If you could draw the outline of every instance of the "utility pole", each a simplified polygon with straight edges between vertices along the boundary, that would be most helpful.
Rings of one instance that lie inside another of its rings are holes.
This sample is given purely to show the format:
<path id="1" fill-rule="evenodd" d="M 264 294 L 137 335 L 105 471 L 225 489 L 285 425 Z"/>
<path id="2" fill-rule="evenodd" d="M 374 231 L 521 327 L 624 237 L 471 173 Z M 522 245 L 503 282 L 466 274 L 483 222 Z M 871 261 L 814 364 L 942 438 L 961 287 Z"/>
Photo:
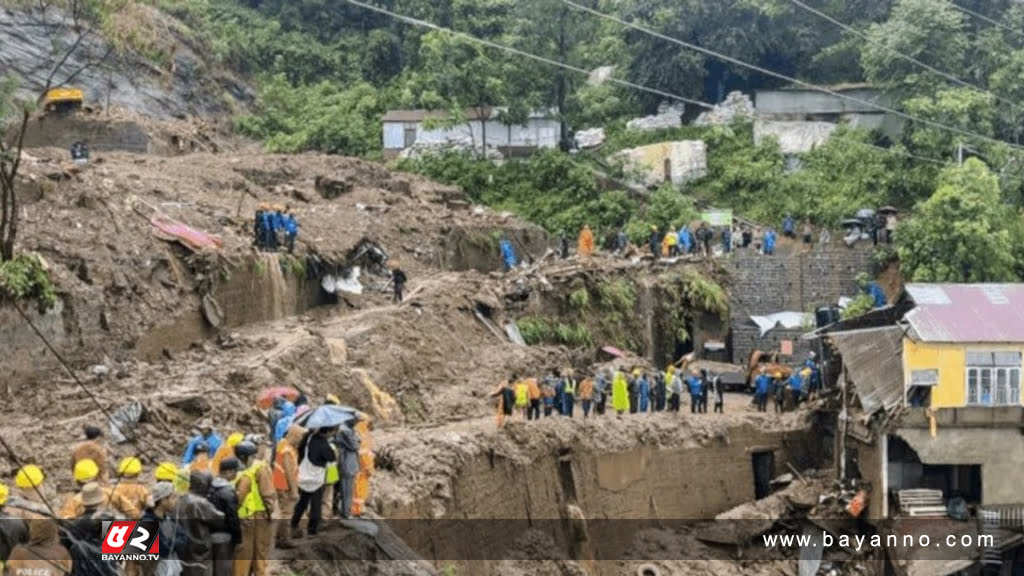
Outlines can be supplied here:
<path id="1" fill-rule="evenodd" d="M 962 142 L 958 142 L 958 151 L 957 155 L 958 165 L 962 166 L 963 164 L 963 157 L 964 147 Z"/>

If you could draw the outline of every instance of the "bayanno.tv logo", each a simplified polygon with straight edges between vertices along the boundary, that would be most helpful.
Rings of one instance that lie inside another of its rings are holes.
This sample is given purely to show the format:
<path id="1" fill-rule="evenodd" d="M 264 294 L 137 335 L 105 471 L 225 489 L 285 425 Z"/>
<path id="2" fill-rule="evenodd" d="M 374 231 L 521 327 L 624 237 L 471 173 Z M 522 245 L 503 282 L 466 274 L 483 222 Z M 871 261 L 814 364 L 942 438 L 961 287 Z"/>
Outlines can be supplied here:
<path id="1" fill-rule="evenodd" d="M 159 524 L 155 521 L 102 521 L 102 531 L 101 560 L 124 561 L 159 560 Z"/>

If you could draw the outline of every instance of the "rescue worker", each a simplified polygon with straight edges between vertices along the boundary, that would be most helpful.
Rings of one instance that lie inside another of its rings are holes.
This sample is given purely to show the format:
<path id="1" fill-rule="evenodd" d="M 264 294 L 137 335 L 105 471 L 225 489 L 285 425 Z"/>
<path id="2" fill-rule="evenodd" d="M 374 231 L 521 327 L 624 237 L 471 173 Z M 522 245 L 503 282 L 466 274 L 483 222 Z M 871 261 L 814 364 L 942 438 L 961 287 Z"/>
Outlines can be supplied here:
<path id="1" fill-rule="evenodd" d="M 273 441 L 275 444 L 284 439 L 288 431 L 291 426 L 297 412 L 297 408 L 294 403 L 284 400 L 280 406 L 280 410 L 276 418 L 273 431 Z"/>
<path id="2" fill-rule="evenodd" d="M 19 546 L 29 540 L 29 533 L 30 527 L 22 518 L 8 515 L 5 510 L 10 496 L 10 491 L 6 484 L 0 482 L 0 572 L 13 552 Z M 40 519 L 32 523 L 43 523 Z"/>
<path id="3" fill-rule="evenodd" d="M 584 225 L 578 240 L 578 253 L 582 256 L 588 257 L 594 254 L 595 242 L 594 236 L 589 226 L 590 225 Z"/>
<path id="4" fill-rule="evenodd" d="M 102 438 L 103 434 L 101 429 L 92 425 L 84 427 L 84 432 L 86 439 L 74 445 L 72 449 L 71 468 L 73 470 L 79 461 L 87 459 L 92 460 L 97 466 L 99 470 L 99 478 L 102 482 L 106 482 L 108 478 L 107 461 L 107 450 L 102 444 Z"/>
<path id="5" fill-rule="evenodd" d="M 393 296 L 393 302 L 397 304 L 402 302 L 404 298 L 404 289 L 408 279 L 406 273 L 400 269 L 398 262 L 393 262 L 391 266 L 392 270 Z"/>
<path id="6" fill-rule="evenodd" d="M 239 504 L 234 484 L 240 465 L 237 458 L 230 456 L 223 459 L 218 467 L 219 473 L 213 479 L 207 499 L 223 516 L 222 522 L 212 527 L 213 532 L 227 533 L 230 537 L 231 547 L 231 554 L 225 558 L 215 557 L 215 561 L 232 560 L 234 548 L 242 543 L 241 526 L 238 515 Z"/>
<path id="7" fill-rule="evenodd" d="M 183 576 L 212 576 L 212 544 L 210 539 L 211 529 L 223 523 L 224 515 L 207 499 L 212 485 L 212 475 L 207 471 L 194 470 L 189 473 L 189 491 L 178 500 L 175 512 L 175 517 L 182 527 L 187 537 L 187 543 L 181 559 L 183 564 Z"/>
<path id="8" fill-rule="evenodd" d="M 640 376 L 640 370 L 636 369 L 627 380 L 627 389 L 629 401 L 629 411 L 631 415 L 637 413 L 639 406 L 639 397 L 637 385 L 637 381 Z"/>
<path id="9" fill-rule="evenodd" d="M 241 543 L 235 550 L 233 576 L 268 576 L 268 561 L 271 549 L 273 524 L 271 520 L 275 507 L 275 494 L 271 470 L 264 462 L 256 458 L 258 448 L 252 441 L 244 440 L 235 446 L 235 456 L 239 461 L 242 469 L 235 481 L 239 506 L 238 515 L 241 523 L 242 537 Z"/>
<path id="10" fill-rule="evenodd" d="M 602 372 L 597 374 L 594 380 L 594 410 L 596 415 L 604 415 L 605 409 L 610 383 L 606 372 Z"/>
<path id="11" fill-rule="evenodd" d="M 732 230 L 731 226 L 724 226 L 722 233 L 722 246 L 724 254 L 730 254 L 732 250 Z"/>
<path id="12" fill-rule="evenodd" d="M 710 381 L 712 393 L 715 399 L 714 406 L 714 413 L 724 413 L 724 387 L 720 377 L 716 374 L 710 374 Z"/>
<path id="13" fill-rule="evenodd" d="M 527 385 L 528 393 L 528 397 L 527 420 L 539 420 L 541 413 L 541 390 L 536 377 L 530 377 L 525 380 Z"/>
<path id="14" fill-rule="evenodd" d="M 562 415 L 571 418 L 574 416 L 574 410 L 578 383 L 574 376 L 574 371 L 570 369 L 566 371 L 562 399 Z"/>
<path id="15" fill-rule="evenodd" d="M 42 504 L 43 502 L 40 492 L 45 479 L 45 475 L 41 468 L 33 464 L 28 464 L 19 469 L 15 477 L 15 484 L 17 491 L 17 496 L 22 499 L 31 502 Z"/>
<path id="16" fill-rule="evenodd" d="M 189 472 L 197 471 L 206 472 L 210 472 L 210 466 L 211 460 L 209 455 L 211 450 L 205 441 L 200 441 L 195 444 L 194 451 L 194 456 L 192 462 L 185 467 Z"/>
<path id="17" fill-rule="evenodd" d="M 512 414 L 515 401 L 515 394 L 511 384 L 516 379 L 516 375 L 512 373 L 512 379 L 501 383 L 498 388 L 491 396 L 498 398 L 497 413 L 497 424 L 498 428 L 503 428 L 507 420 L 511 419 Z"/>
<path id="18" fill-rule="evenodd" d="M 154 470 L 154 477 L 157 482 L 163 481 L 171 483 L 178 494 L 183 494 L 187 492 L 188 488 L 188 474 L 186 468 L 179 469 L 173 462 L 161 462 Z"/>
<path id="19" fill-rule="evenodd" d="M 678 234 L 675 230 L 669 229 L 665 236 L 665 241 L 668 251 L 667 256 L 672 257 L 678 256 L 678 242 L 679 244 Z"/>
<path id="20" fill-rule="evenodd" d="M 787 214 L 783 221 L 783 235 L 790 238 L 794 239 L 796 238 L 795 225 L 795 220 L 791 214 Z"/>
<path id="21" fill-rule="evenodd" d="M 673 369 L 671 372 L 671 382 L 670 387 L 671 395 L 669 399 L 669 407 L 670 411 L 678 413 L 680 408 L 683 390 L 683 381 L 679 374 Z"/>
<path id="22" fill-rule="evenodd" d="M 211 422 L 207 419 L 202 419 L 196 427 L 199 433 L 190 440 L 186 447 L 182 462 L 183 465 L 191 464 L 195 456 L 197 445 L 201 442 L 205 442 L 207 447 L 208 454 L 217 452 L 222 444 L 221 438 L 217 435 Z"/>
<path id="23" fill-rule="evenodd" d="M 276 205 L 272 217 L 274 236 L 274 247 L 276 251 L 285 241 L 285 225 L 283 213 L 282 214 L 283 209 L 280 205 Z"/>
<path id="24" fill-rule="evenodd" d="M 279 441 L 275 451 L 273 477 L 273 484 L 278 496 L 280 514 L 282 519 L 291 513 L 299 497 L 298 478 L 298 456 L 297 449 L 306 430 L 299 425 L 291 425 L 284 438 Z M 287 530 L 281 529 L 277 531 L 276 538 L 279 547 L 290 547 L 290 535 Z"/>
<path id="25" fill-rule="evenodd" d="M 647 374 L 643 373 L 637 380 L 637 393 L 639 404 L 639 413 L 649 413 L 650 395 L 651 391 L 650 382 Z"/>
<path id="26" fill-rule="evenodd" d="M 777 371 L 774 374 L 772 385 L 772 391 L 774 398 L 775 413 L 779 413 L 784 412 L 785 406 L 786 384 L 783 379 L 783 374 Z"/>
<path id="27" fill-rule="evenodd" d="M 666 381 L 662 372 L 658 371 L 654 374 L 652 385 L 653 411 L 658 412 L 664 411 L 666 407 L 667 391 Z"/>
<path id="28" fill-rule="evenodd" d="M 100 503 L 118 513 L 124 518 L 131 519 L 138 519 L 142 512 L 133 502 L 122 496 L 115 493 L 112 487 L 97 484 L 98 474 L 98 467 L 91 459 L 80 460 L 74 469 L 73 478 L 78 489 L 75 493 L 67 497 L 59 513 L 61 518 L 68 519 L 80 517 L 87 506 L 85 502 L 85 487 L 94 485 L 99 488 L 102 499 Z"/>
<path id="29" fill-rule="evenodd" d="M 542 394 L 543 412 L 545 417 L 550 417 L 554 411 L 556 391 L 554 387 L 548 379 L 545 379 L 541 389 Z"/>
<path id="30" fill-rule="evenodd" d="M 794 408 L 799 406 L 799 405 L 804 398 L 805 391 L 806 393 L 805 384 L 806 380 L 810 377 L 811 373 L 810 369 L 806 368 L 802 370 L 794 370 L 794 371 L 790 378 L 789 385 L 792 391 L 792 393 Z"/>
<path id="31" fill-rule="evenodd" d="M 90 482 L 83 485 L 79 497 L 80 510 L 71 520 L 65 524 L 61 533 L 61 543 L 70 553 L 73 565 L 72 574 L 76 576 L 117 576 L 117 565 L 112 561 L 103 560 L 101 556 L 102 532 L 102 522 L 114 518 L 100 508 L 107 500 L 101 486 L 95 482 Z M 91 462 L 89 459 L 81 462 Z"/>
<path id="32" fill-rule="evenodd" d="M 621 367 L 615 373 L 612 386 L 612 406 L 619 418 L 622 414 L 630 410 L 630 406 L 628 390 L 628 384 L 624 373 L 625 369 Z"/>
<path id="33" fill-rule="evenodd" d="M 39 519 L 32 522 L 27 531 L 27 543 L 17 544 L 8 555 L 4 549 L 2 529 L 0 529 L 0 563 L 6 568 L 6 574 L 13 576 L 64 576 L 72 574 L 73 564 L 70 553 L 60 542 L 58 536 L 58 525 L 54 522 Z M 4 518 L 3 523 L 11 521 Z M 0 488 L 0 494 L 4 489 Z"/>
<path id="34" fill-rule="evenodd" d="M 148 489 L 138 481 L 143 469 L 140 459 L 133 457 L 125 457 L 119 464 L 117 470 L 119 479 L 111 491 L 117 496 L 129 502 L 139 511 L 145 510 L 148 502 L 149 494 Z"/>
<path id="35" fill-rule="evenodd" d="M 300 485 L 298 501 L 295 506 L 290 523 L 292 538 L 299 538 L 303 536 L 300 527 L 300 522 L 308 507 L 309 510 L 308 528 L 307 532 L 311 537 L 317 534 L 322 511 L 324 487 L 322 483 L 314 489 L 311 485 L 309 490 Z M 299 461 L 300 467 L 307 459 L 312 466 L 325 469 L 328 464 L 337 460 L 337 456 L 330 446 L 331 430 L 326 428 L 307 431 L 298 448 Z"/>
<path id="36" fill-rule="evenodd" d="M 691 413 L 698 413 L 700 409 L 702 384 L 699 371 L 694 368 L 687 380 L 687 384 L 691 399 Z"/>
<path id="37" fill-rule="evenodd" d="M 527 414 L 529 403 L 529 391 L 527 383 L 522 379 L 515 379 L 513 385 L 515 396 L 515 406 L 518 413 L 524 421 L 527 419 Z"/>
<path id="38" fill-rule="evenodd" d="M 594 391 L 594 380 L 590 377 L 585 377 L 579 385 L 578 395 L 581 402 L 584 420 L 588 419 L 593 401 Z"/>
<path id="39" fill-rule="evenodd" d="M 260 204 L 255 212 L 254 217 L 253 229 L 254 239 L 253 244 L 261 251 L 265 249 L 265 239 L 263 217 L 266 208 L 266 204 Z"/>
<path id="40" fill-rule="evenodd" d="M 628 236 L 624 230 L 620 228 L 616 236 L 616 252 L 620 254 L 625 254 L 628 249 L 629 241 Z"/>
<path id="41" fill-rule="evenodd" d="M 559 231 L 560 258 L 564 260 L 569 257 L 569 239 L 566 231 L 563 229 Z"/>
<path id="42" fill-rule="evenodd" d="M 263 249 L 267 251 L 276 249 L 276 230 L 274 225 L 275 221 L 270 207 L 268 205 L 261 215 L 261 230 L 263 237 Z"/>
<path id="43" fill-rule="evenodd" d="M 769 227 L 767 231 L 765 232 L 763 237 L 764 247 L 763 251 L 764 255 L 774 255 L 777 237 L 774 229 Z"/>
<path id="44" fill-rule="evenodd" d="M 651 232 L 649 238 L 649 245 L 651 253 L 655 260 L 659 258 L 662 236 L 658 231 L 658 227 L 651 225 Z"/>
<path id="45" fill-rule="evenodd" d="M 762 367 L 755 381 L 755 403 L 759 412 L 766 412 L 767 400 L 771 383 L 771 379 L 768 375 L 766 369 Z"/>
<path id="46" fill-rule="evenodd" d="M 220 463 L 226 458 L 233 457 L 234 447 L 244 439 L 244 434 L 240 432 L 232 432 L 225 441 L 215 452 L 210 463 L 210 470 L 213 475 L 218 475 Z"/>
<path id="47" fill-rule="evenodd" d="M 161 564 L 179 560 L 185 549 L 187 538 L 180 525 L 173 517 L 173 513 L 177 505 L 177 497 L 175 488 L 171 482 L 159 481 L 153 486 L 147 506 L 142 517 L 143 521 L 157 522 L 159 526 L 160 558 L 157 562 L 141 562 L 140 566 L 143 576 L 154 576 L 158 573 L 163 573 Z"/>
<path id="48" fill-rule="evenodd" d="M 354 428 L 360 420 L 357 414 L 357 419 L 348 426 L 341 426 L 332 441 L 340 450 L 340 460 L 339 464 L 340 478 L 339 490 L 335 491 L 332 504 L 332 510 L 335 517 L 351 518 L 356 475 L 360 472 L 359 454 L 361 443 L 360 439 Z"/>
<path id="49" fill-rule="evenodd" d="M 692 251 L 694 240 L 688 226 L 684 225 L 679 228 L 677 235 L 678 239 L 679 249 L 682 255 L 687 255 Z"/>
<path id="50" fill-rule="evenodd" d="M 517 259 L 514 248 L 509 240 L 506 238 L 500 241 L 499 246 L 505 271 L 508 272 L 515 268 L 517 264 Z"/>
<path id="51" fill-rule="evenodd" d="M 294 252 L 294 247 L 298 232 L 298 225 L 297 220 L 291 211 L 290 207 L 286 207 L 283 217 L 283 227 L 285 234 L 287 250 L 290 255 Z"/>

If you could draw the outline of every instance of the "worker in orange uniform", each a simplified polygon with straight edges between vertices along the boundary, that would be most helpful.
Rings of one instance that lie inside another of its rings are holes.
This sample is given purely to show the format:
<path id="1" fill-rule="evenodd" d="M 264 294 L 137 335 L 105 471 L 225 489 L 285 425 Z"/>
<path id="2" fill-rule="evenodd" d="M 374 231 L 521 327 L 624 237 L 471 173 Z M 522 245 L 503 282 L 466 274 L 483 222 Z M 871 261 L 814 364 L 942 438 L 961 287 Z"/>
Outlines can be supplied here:
<path id="1" fill-rule="evenodd" d="M 525 380 L 528 390 L 528 397 L 529 403 L 527 413 L 527 420 L 539 420 L 541 415 L 541 411 L 542 393 L 537 378 L 532 377 Z"/>
<path id="2" fill-rule="evenodd" d="M 234 447 L 244 439 L 244 435 L 240 432 L 232 432 L 227 438 L 224 444 L 219 447 L 213 457 L 210 463 L 210 471 L 215 476 L 219 474 L 219 470 L 220 462 L 226 458 L 230 457 L 234 457 Z"/>
<path id="3" fill-rule="evenodd" d="M 210 472 L 211 463 L 209 443 L 201 440 L 194 445 L 193 458 L 190 463 L 186 465 L 188 473 L 195 472 Z"/>
<path id="4" fill-rule="evenodd" d="M 595 243 L 594 236 L 588 225 L 584 225 L 579 237 L 578 244 L 578 251 L 581 256 L 591 256 L 594 252 Z"/>
<path id="5" fill-rule="evenodd" d="M 589 415 L 593 401 L 594 389 L 594 382 L 593 378 L 588 376 L 582 380 L 579 386 L 578 395 L 581 402 L 584 418 L 587 419 Z"/>
<path id="6" fill-rule="evenodd" d="M 98 478 L 103 482 L 106 482 L 108 478 L 107 459 L 107 451 L 102 442 L 102 438 L 103 434 L 101 429 L 95 426 L 85 426 L 84 431 L 86 439 L 74 445 L 72 449 L 71 467 L 72 471 L 79 461 L 89 459 L 96 463 L 99 470 Z"/>
<path id="7" fill-rule="evenodd" d="M 268 560 L 270 555 L 273 537 L 273 515 L 276 508 L 276 496 L 270 466 L 256 458 L 257 446 L 251 441 L 244 440 L 235 446 L 235 456 L 244 468 L 236 477 L 236 491 L 239 503 L 239 515 L 242 531 L 242 541 L 235 549 L 233 576 L 268 576 Z"/>
<path id="8" fill-rule="evenodd" d="M 139 480 L 142 470 L 142 463 L 137 457 L 125 457 L 119 464 L 117 470 L 119 479 L 112 490 L 115 495 L 128 501 L 140 511 L 144 511 L 147 505 L 149 497 L 149 490 Z"/>
<path id="9" fill-rule="evenodd" d="M 86 485 L 97 482 L 99 470 L 95 462 L 89 459 L 78 461 L 72 474 L 76 485 L 76 492 L 67 497 L 59 513 L 61 518 L 69 519 L 81 516 L 86 508 L 83 498 L 83 490 Z M 122 496 L 114 493 L 112 486 L 99 485 L 103 497 L 102 506 L 111 508 L 128 519 L 140 519 L 142 510 L 138 508 L 130 501 Z"/>
<path id="10" fill-rule="evenodd" d="M 278 508 L 281 514 L 280 519 L 290 518 L 291 513 L 299 496 L 298 483 L 298 456 L 297 449 L 306 430 L 299 425 L 291 425 L 288 429 L 284 438 L 279 441 L 276 448 L 273 475 L 273 484 L 278 496 L 280 504 Z M 283 527 L 277 531 L 276 538 L 278 546 L 282 548 L 291 547 L 289 530 L 284 529 L 284 523 L 280 522 Z"/>

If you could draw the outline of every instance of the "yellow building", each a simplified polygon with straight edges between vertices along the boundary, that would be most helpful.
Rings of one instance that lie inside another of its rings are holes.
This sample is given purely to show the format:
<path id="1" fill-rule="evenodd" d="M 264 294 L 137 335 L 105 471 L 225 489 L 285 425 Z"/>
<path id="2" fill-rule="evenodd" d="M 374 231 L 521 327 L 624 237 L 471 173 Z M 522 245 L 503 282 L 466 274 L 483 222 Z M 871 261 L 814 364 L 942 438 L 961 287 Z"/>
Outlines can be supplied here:
<path id="1" fill-rule="evenodd" d="M 908 284 L 905 291 L 915 307 L 904 316 L 906 330 L 903 342 L 903 369 L 906 404 L 910 406 L 927 406 L 933 409 L 952 408 L 1022 406 L 1021 390 L 1022 358 L 1024 354 L 1024 284 Z"/>

